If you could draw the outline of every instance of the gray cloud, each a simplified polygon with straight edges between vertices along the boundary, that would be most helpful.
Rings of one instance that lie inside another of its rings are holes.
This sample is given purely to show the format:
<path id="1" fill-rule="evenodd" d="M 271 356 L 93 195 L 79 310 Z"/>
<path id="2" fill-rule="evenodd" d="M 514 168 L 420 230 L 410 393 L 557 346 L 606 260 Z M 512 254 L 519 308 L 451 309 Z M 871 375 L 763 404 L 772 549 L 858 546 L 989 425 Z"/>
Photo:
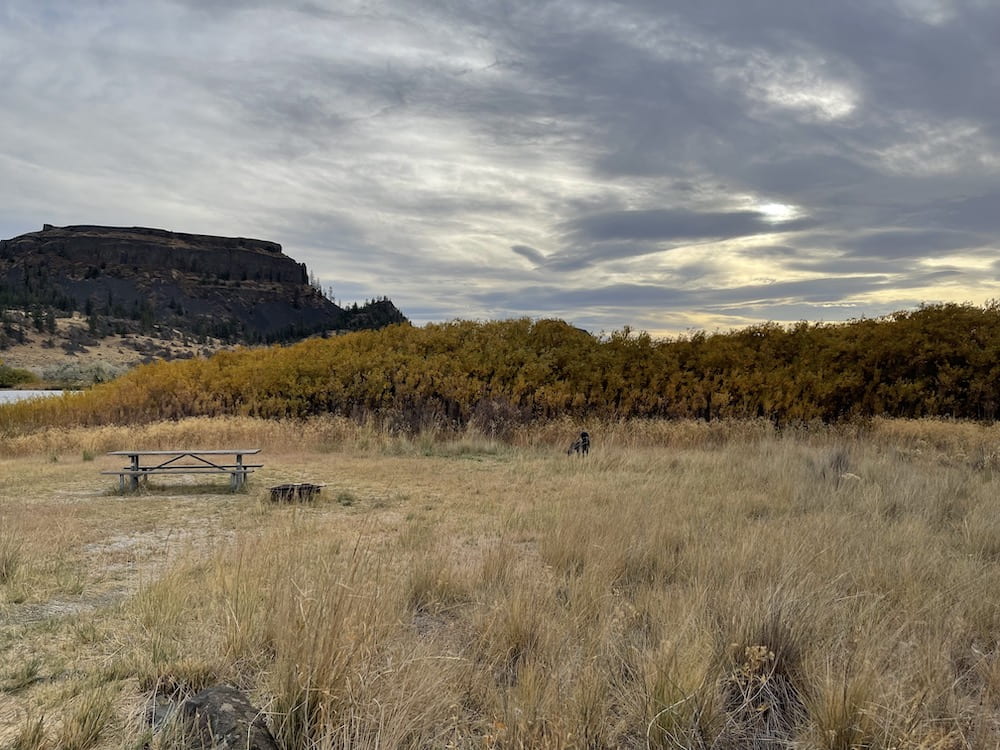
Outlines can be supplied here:
<path id="1" fill-rule="evenodd" d="M 855 257 L 896 259 L 903 258 L 915 258 L 940 256 L 956 250 L 979 248 L 987 241 L 986 237 L 968 232 L 941 229 L 931 230 L 888 229 L 868 232 L 856 238 L 849 239 L 842 244 Z"/>
<path id="2" fill-rule="evenodd" d="M 591 306 L 619 306 L 626 300 L 629 306 L 666 308 L 677 310 L 694 308 L 706 311 L 718 306 L 745 305 L 782 302 L 802 302 L 825 303 L 835 302 L 847 295 L 855 295 L 884 287 L 890 278 L 882 276 L 827 277 L 803 281 L 745 285 L 722 289 L 669 287 L 660 285 L 616 284 L 596 288 L 567 290 L 551 286 L 531 286 L 518 289 L 512 294 L 489 292 L 478 296 L 481 302 L 491 306 L 507 307 L 522 304 L 539 311 L 550 311 Z"/>
<path id="3" fill-rule="evenodd" d="M 512 252 L 528 260 L 535 265 L 541 265 L 545 263 L 546 259 L 544 255 L 534 248 L 524 245 L 513 245 L 511 248 Z"/>
<path id="4" fill-rule="evenodd" d="M 739 236 L 749 236 L 774 230 L 775 226 L 765 221 L 762 213 L 750 211 L 732 212 L 701 212 L 665 209 L 638 211 L 617 211 L 591 215 L 579 218 L 570 223 L 570 239 L 590 242 L 614 240 L 625 241 L 640 240 L 684 241 L 718 239 Z"/>
<path id="5" fill-rule="evenodd" d="M 997 275 L 979 270 L 1000 227 L 1000 97 L 995 96 L 1000 59 L 1000 5 L 969 0 L 815 3 L 751 0 L 727 4 L 650 0 L 545 0 L 530 4 L 409 0 L 279 1 L 112 0 L 102 3 L 13 0 L 0 6 L 0 77 L 6 105 L 0 110 L 0 235 L 10 237 L 50 222 L 140 225 L 272 239 L 331 285 L 359 298 L 388 294 L 416 321 L 555 313 L 599 330 L 642 325 L 661 332 L 767 318 L 876 315 L 927 298 L 981 301 L 999 296 Z"/>
<path id="6" fill-rule="evenodd" d="M 668 209 L 604 212 L 582 216 L 568 223 L 566 237 L 569 248 L 553 255 L 549 262 L 551 268 L 564 271 L 577 270 L 609 261 L 653 254 L 686 244 L 801 230 L 815 226 L 817 222 L 811 219 L 800 219 L 777 222 L 768 221 L 765 214 L 755 211 L 721 212 L 704 212 Z"/>
<path id="7" fill-rule="evenodd" d="M 994 190 L 989 192 L 971 196 L 961 195 L 947 198 L 917 213 L 917 217 L 921 219 L 927 224 L 962 231 L 974 231 L 992 233 L 1000 232 L 1000 190 Z"/>

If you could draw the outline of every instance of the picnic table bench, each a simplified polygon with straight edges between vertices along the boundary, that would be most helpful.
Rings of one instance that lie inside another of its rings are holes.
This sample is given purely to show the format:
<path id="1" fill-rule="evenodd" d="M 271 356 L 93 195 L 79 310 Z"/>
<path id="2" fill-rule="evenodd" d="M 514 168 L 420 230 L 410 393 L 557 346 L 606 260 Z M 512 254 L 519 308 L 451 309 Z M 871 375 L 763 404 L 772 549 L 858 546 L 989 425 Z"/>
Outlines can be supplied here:
<path id="1" fill-rule="evenodd" d="M 261 449 L 249 449 L 181 450 L 136 450 L 110 451 L 108 455 L 129 457 L 130 465 L 119 470 L 102 471 L 101 474 L 118 475 L 120 479 L 120 491 L 125 492 L 127 476 L 129 480 L 129 490 L 134 491 L 139 488 L 140 479 L 155 475 L 196 474 L 229 474 L 231 479 L 230 487 L 232 491 L 237 491 L 245 485 L 247 474 L 264 465 L 244 463 L 244 457 L 257 454 Z M 231 461 L 222 461 L 223 457 L 232 457 Z"/>

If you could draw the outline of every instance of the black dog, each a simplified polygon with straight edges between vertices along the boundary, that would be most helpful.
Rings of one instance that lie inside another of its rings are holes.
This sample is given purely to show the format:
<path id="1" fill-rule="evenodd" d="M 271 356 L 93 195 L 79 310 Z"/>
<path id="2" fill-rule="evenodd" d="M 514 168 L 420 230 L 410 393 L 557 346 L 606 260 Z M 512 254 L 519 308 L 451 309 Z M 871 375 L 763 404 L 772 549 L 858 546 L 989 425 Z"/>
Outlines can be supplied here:
<path id="1" fill-rule="evenodd" d="M 580 433 L 579 438 L 573 442 L 567 451 L 567 455 L 571 455 L 574 453 L 584 456 L 589 453 L 590 443 L 590 437 L 588 432 L 584 431 Z"/>

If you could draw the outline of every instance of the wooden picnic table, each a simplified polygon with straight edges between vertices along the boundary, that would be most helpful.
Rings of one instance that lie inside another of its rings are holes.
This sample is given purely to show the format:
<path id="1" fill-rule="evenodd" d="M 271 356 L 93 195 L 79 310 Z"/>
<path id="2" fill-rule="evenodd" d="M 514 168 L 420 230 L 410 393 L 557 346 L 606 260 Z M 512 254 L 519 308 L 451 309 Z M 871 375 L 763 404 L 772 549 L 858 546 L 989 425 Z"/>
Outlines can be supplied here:
<path id="1" fill-rule="evenodd" d="M 227 473 L 231 478 L 231 489 L 235 491 L 240 489 L 245 485 L 247 473 L 264 465 L 244 463 L 244 457 L 254 455 L 260 452 L 260 447 L 251 449 L 167 450 L 133 450 L 111 451 L 107 455 L 118 456 L 127 456 L 130 460 L 130 465 L 119 470 L 103 471 L 102 474 L 118 475 L 120 479 L 120 489 L 124 493 L 126 476 L 130 479 L 130 490 L 134 491 L 138 489 L 141 478 L 155 475 Z M 222 461 L 221 457 L 233 457 L 231 461 Z"/>

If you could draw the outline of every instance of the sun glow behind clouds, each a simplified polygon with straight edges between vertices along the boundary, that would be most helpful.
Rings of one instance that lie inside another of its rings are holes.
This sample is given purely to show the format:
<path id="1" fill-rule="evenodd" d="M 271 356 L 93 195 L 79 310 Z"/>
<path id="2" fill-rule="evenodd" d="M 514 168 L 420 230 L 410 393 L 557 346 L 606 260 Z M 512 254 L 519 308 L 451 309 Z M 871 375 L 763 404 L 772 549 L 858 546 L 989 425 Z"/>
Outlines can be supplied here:
<path id="1" fill-rule="evenodd" d="M 764 220 L 773 223 L 780 223 L 792 220 L 799 216 L 799 211 L 797 207 L 793 205 L 776 202 L 756 204 L 753 208 L 763 215 Z"/>

